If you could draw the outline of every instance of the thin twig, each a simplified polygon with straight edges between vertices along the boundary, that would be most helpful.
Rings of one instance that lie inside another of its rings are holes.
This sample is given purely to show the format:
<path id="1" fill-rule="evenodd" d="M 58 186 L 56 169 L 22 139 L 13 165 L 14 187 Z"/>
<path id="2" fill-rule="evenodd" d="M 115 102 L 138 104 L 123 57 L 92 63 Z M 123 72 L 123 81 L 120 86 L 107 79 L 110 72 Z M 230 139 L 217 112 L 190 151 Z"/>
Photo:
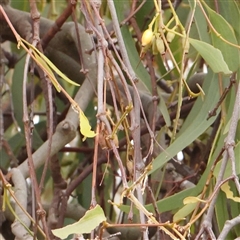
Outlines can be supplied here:
<path id="1" fill-rule="evenodd" d="M 3 119 L 4 121 L 2 107 L 3 107 L 2 104 L 2 93 L 4 81 L 4 71 L 5 65 L 4 58 L 5 60 L 4 56 L 1 45 L 0 48 L 0 150 L 1 152 L 3 143 L 4 129 L 4 124 Z"/>
<path id="2" fill-rule="evenodd" d="M 235 76 L 236 78 L 236 73 L 235 73 L 233 74 L 232 74 L 230 78 L 230 82 L 229 84 L 224 90 L 221 96 L 214 109 L 209 112 L 207 119 L 208 120 L 212 117 L 216 115 L 217 113 L 217 111 L 219 107 L 222 103 L 226 97 L 228 93 L 232 87 L 236 82 Z"/>
<path id="3" fill-rule="evenodd" d="M 138 91 L 135 84 L 138 80 L 136 75 L 131 65 L 127 51 L 124 42 L 119 25 L 116 10 L 113 2 L 108 0 L 108 5 L 112 18 L 114 28 L 118 41 L 118 42 L 122 56 L 123 62 L 122 66 L 126 73 L 127 73 L 130 80 L 134 88 L 133 96 L 134 106 L 133 110 L 130 113 L 131 120 L 131 124 L 130 129 L 132 130 L 134 146 L 135 151 L 134 152 L 134 179 L 136 180 L 141 174 L 142 169 L 144 168 L 144 164 L 142 160 L 140 138 L 140 111 L 141 107 L 140 106 L 141 102 Z M 143 205 L 143 198 L 140 187 L 139 185 L 137 188 L 137 195 L 139 200 Z M 144 214 L 140 209 L 140 220 L 143 225 L 145 222 L 145 218 Z M 147 228 L 143 228 L 143 235 L 144 239 L 148 239 Z M 146 124 L 148 124 L 147 122 L 146 120 Z"/>

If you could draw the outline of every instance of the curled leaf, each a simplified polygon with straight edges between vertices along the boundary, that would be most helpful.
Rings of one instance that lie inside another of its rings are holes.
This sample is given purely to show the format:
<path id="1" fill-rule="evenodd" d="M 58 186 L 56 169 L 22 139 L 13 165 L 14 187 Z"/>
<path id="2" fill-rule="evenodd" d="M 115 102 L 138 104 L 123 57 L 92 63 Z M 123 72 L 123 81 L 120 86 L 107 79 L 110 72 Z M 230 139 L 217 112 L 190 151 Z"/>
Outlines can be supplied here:
<path id="1" fill-rule="evenodd" d="M 233 192 L 231 190 L 228 182 L 224 183 L 221 187 L 221 189 L 224 193 L 225 192 L 227 198 L 232 200 L 236 202 L 240 202 L 240 197 L 235 197 L 233 196 Z"/>
<path id="2" fill-rule="evenodd" d="M 80 131 L 83 136 L 84 136 L 83 140 L 84 142 L 86 138 L 92 138 L 96 136 L 96 133 L 90 129 L 92 128 L 91 127 L 87 118 L 83 112 L 83 111 L 80 110 L 79 113 L 80 127 Z"/>

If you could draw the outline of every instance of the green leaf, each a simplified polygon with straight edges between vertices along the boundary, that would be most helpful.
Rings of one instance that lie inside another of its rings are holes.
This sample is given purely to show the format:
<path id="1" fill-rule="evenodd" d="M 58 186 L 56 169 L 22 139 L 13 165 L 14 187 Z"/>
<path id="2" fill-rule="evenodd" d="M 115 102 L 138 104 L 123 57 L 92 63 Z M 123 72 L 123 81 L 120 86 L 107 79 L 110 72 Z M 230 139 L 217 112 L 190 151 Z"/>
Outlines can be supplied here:
<path id="1" fill-rule="evenodd" d="M 183 201 L 184 205 L 175 215 L 174 213 L 173 221 L 176 222 L 182 219 L 183 219 L 191 213 L 196 207 L 199 202 L 207 203 L 206 202 L 206 201 L 201 199 L 197 196 L 198 197 L 189 196 L 191 197 L 186 197 Z"/>
<path id="2" fill-rule="evenodd" d="M 225 197 L 225 192 L 224 194 L 221 190 L 218 194 L 218 195 L 215 208 L 216 219 L 216 223 L 219 229 L 222 229 L 226 222 L 230 218 L 229 214 L 229 210 L 226 206 L 232 207 L 231 206 L 231 205 L 227 200 Z M 236 236 L 234 237 L 231 231 L 230 231 L 226 239 L 235 239 Z"/>
<path id="3" fill-rule="evenodd" d="M 228 161 L 227 164 L 226 168 L 225 166 L 224 179 L 229 177 L 232 176 L 232 168 L 231 163 L 232 162 Z M 240 155 L 240 142 L 238 142 L 235 147 L 234 153 L 235 155 L 235 159 L 238 159 Z M 217 178 L 218 175 L 221 167 L 222 161 L 219 161 L 216 166 L 213 173 L 216 178 Z M 236 174 L 239 175 L 240 173 L 240 164 L 236 164 Z"/>
<path id="4" fill-rule="evenodd" d="M 159 95 L 160 99 L 159 107 L 165 121 L 167 127 L 168 125 L 168 128 L 171 124 L 171 120 L 170 117 L 169 112 L 165 103 L 165 101 L 161 94 Z"/>
<path id="5" fill-rule="evenodd" d="M 238 41 L 239 44 L 240 42 L 240 29 L 239 25 L 240 19 L 240 15 L 239 4 L 235 1 L 228 1 L 226 5 L 226 0 L 218 0 L 219 10 L 220 15 L 224 17 L 228 22 L 234 30 L 236 37 L 236 38 Z"/>
<path id="6" fill-rule="evenodd" d="M 232 73 L 229 69 L 227 64 L 226 63 L 220 50 L 205 42 L 190 38 L 189 39 L 190 43 L 199 53 L 210 67 L 212 69 L 214 73 L 219 73 L 230 74 Z"/>
<path id="7" fill-rule="evenodd" d="M 24 0 L 20 1 L 16 0 L 12 0 L 11 3 L 11 7 L 14 8 L 15 8 L 22 11 L 28 12 L 29 10 L 29 5 L 28 1 Z"/>
<path id="8" fill-rule="evenodd" d="M 225 42 L 211 30 L 211 34 L 212 42 L 213 46 L 221 51 L 222 55 L 228 66 L 231 71 L 235 71 L 238 69 L 239 65 L 239 49 L 233 46 L 232 46 Z M 219 14 L 214 11 L 209 7 L 206 6 L 209 16 L 211 23 L 215 29 L 221 36 L 221 37 L 230 42 L 236 45 L 238 45 L 238 43 L 235 34 L 231 25 Z"/>
<path id="9" fill-rule="evenodd" d="M 52 230 L 52 233 L 56 236 L 62 239 L 66 238 L 71 234 L 80 234 L 89 233 L 97 227 L 98 225 L 104 221 L 106 221 L 106 218 L 102 209 L 98 204 L 96 207 L 92 209 L 87 211 L 83 217 L 77 222 L 73 224 L 66 226 L 62 228 Z"/>
<path id="10" fill-rule="evenodd" d="M 23 134 L 19 132 L 12 136 L 11 136 L 9 140 L 8 141 L 9 146 L 11 150 L 14 154 L 16 156 L 18 156 L 18 154 L 22 147 L 26 145 L 24 145 L 25 141 L 25 138 Z M 10 162 L 9 152 L 8 154 L 5 150 L 1 150 L 0 155 L 0 167 L 3 169 L 7 169 L 12 161 L 12 159 Z M 6 135 L 8 139 L 8 133 L 5 132 L 5 136 Z"/>
<path id="11" fill-rule="evenodd" d="M 206 95 L 203 102 L 200 97 L 197 100 L 179 132 L 175 141 L 163 152 L 159 156 L 153 160 L 152 169 L 149 174 L 151 174 L 155 172 L 162 167 L 169 160 L 173 157 L 180 151 L 190 144 L 202 134 L 215 120 L 217 116 L 215 116 L 207 120 L 208 112 L 214 108 L 219 98 L 219 94 L 216 90 L 217 75 L 209 71 L 205 78 L 203 89 Z M 191 196 L 197 196 L 202 190 L 206 182 L 210 169 L 212 163 L 209 163 L 208 167 L 205 171 L 202 177 L 195 188 L 185 190 L 172 196 L 157 201 L 157 205 L 161 212 L 169 211 L 183 206 L 183 201 L 186 197 Z M 216 158 L 222 146 L 223 136 L 219 144 L 219 148 L 216 148 L 217 153 L 213 157 L 212 162 Z M 123 211 L 128 213 L 130 208 L 131 207 L 123 205 L 119 208 Z M 154 211 L 152 204 L 150 204 L 145 206 L 148 211 Z"/>
<path id="12" fill-rule="evenodd" d="M 182 219 L 183 219 L 187 216 L 192 212 L 193 212 L 196 207 L 198 203 L 196 202 L 194 203 L 190 203 L 185 205 L 178 211 L 174 214 L 173 218 L 173 222 L 177 222 Z"/>
<path id="13" fill-rule="evenodd" d="M 188 0 L 189 4 L 191 8 L 191 10 L 193 10 L 195 6 L 194 21 L 194 26 L 196 26 L 199 37 L 199 39 L 205 42 L 210 43 L 210 38 L 209 36 L 207 23 L 203 13 L 200 8 L 198 4 L 196 4 L 196 1 Z M 193 30 L 191 30 L 190 35 L 192 31 Z"/>
<path id="14" fill-rule="evenodd" d="M 23 73 L 25 64 L 26 56 L 22 56 L 18 62 L 15 66 L 13 75 L 12 84 L 12 96 L 14 96 L 12 99 L 13 104 L 14 116 L 16 120 L 19 127 L 23 130 L 23 128 L 24 128 L 22 119 L 23 115 L 23 90 L 22 92 L 23 84 Z"/>
<path id="15" fill-rule="evenodd" d="M 230 214 L 232 218 L 238 217 L 240 210 L 240 204 L 233 201 L 232 200 L 230 205 L 229 203 L 230 209 L 230 210 L 228 208 L 229 214 L 229 216 Z M 238 191 L 236 187 L 234 182 L 232 181 L 230 181 L 229 184 L 230 185 L 232 192 L 233 190 L 234 195 L 238 195 Z M 236 236 L 240 236 L 240 230 L 238 226 L 237 225 L 234 229 L 235 233 Z"/>
<path id="16" fill-rule="evenodd" d="M 219 98 L 219 94 L 216 90 L 216 86 L 217 76 L 211 72 L 209 72 L 206 77 L 204 82 L 203 89 L 206 95 L 204 101 L 201 100 L 201 98 L 198 98 L 186 120 L 187 127 L 185 123 L 177 136 L 176 140 L 164 151 L 153 161 L 153 167 L 150 174 L 163 166 L 166 162 L 191 143 L 203 133 L 215 120 L 216 116 L 211 118 L 207 121 L 208 112 L 214 108 Z M 212 94 L 213 91 L 216 94 Z M 193 114 L 190 113 L 193 112 Z"/>
<path id="17" fill-rule="evenodd" d="M 138 10 L 140 11 L 137 11 L 135 15 L 136 19 L 136 23 L 137 22 L 140 29 L 142 29 L 148 25 L 151 22 L 151 18 L 150 17 L 147 19 L 142 16 L 147 16 L 152 10 L 154 7 L 154 1 L 145 1 L 144 5 Z M 123 13 L 125 12 L 123 11 L 122 11 Z"/>

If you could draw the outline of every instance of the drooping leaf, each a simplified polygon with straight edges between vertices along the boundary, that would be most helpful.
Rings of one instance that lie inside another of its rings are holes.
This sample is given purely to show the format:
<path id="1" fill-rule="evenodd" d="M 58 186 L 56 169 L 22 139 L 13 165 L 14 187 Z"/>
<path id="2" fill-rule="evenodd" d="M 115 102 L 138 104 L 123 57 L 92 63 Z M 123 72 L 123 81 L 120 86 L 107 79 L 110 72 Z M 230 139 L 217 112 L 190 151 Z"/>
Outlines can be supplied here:
<path id="1" fill-rule="evenodd" d="M 63 79 L 69 83 L 76 86 L 79 86 L 79 84 L 71 80 L 56 67 L 49 59 L 36 48 L 34 46 L 23 39 L 21 39 L 24 43 L 28 45 L 28 47 L 32 49 L 34 53 L 35 56 L 39 55 L 39 58 L 37 59 L 41 58 L 42 60 L 43 61 L 54 71 Z"/>
<path id="2" fill-rule="evenodd" d="M 58 82 L 53 73 L 51 69 L 52 69 L 60 76 L 65 80 L 70 83 L 74 85 L 79 86 L 80 85 L 72 81 L 59 70 L 48 58 L 32 45 L 23 39 L 20 39 L 25 43 L 32 49 L 35 60 L 37 63 L 48 76 L 57 90 L 57 91 L 61 92 L 61 87 Z M 81 109 L 80 108 L 76 111 L 79 111 L 80 129 L 80 131 L 84 137 L 83 142 L 87 137 L 91 138 L 95 136 L 96 134 L 91 129 L 91 127 L 88 120 Z"/>
<path id="3" fill-rule="evenodd" d="M 80 127 L 80 131 L 83 136 L 84 136 L 83 140 L 84 142 L 86 138 L 92 138 L 96 136 L 96 133 L 90 129 L 92 128 L 91 127 L 87 118 L 83 112 L 84 111 L 80 111 L 79 113 Z"/>
<path id="4" fill-rule="evenodd" d="M 80 234 L 89 233 L 97 227 L 101 223 L 104 221 L 106 221 L 106 218 L 102 209 L 98 204 L 96 207 L 92 209 L 87 211 L 83 217 L 77 222 L 73 224 L 66 226 L 62 228 L 52 230 L 52 233 L 56 236 L 62 239 L 68 238 L 67 237 L 71 234 Z"/>
<path id="5" fill-rule="evenodd" d="M 211 29 L 211 33 L 212 43 L 215 48 L 220 49 L 224 59 L 228 66 L 231 71 L 236 71 L 239 67 L 240 52 L 239 49 L 227 43 L 222 39 L 221 40 L 220 35 L 223 38 L 233 44 L 238 45 L 238 43 L 233 29 L 225 19 L 219 14 L 214 11 L 209 7 L 206 6 L 209 16 L 211 23 L 220 36 L 219 36 L 217 36 Z"/>
<path id="6" fill-rule="evenodd" d="M 42 70 L 45 72 L 50 79 L 52 83 L 58 92 L 62 91 L 61 90 L 60 86 L 57 80 L 54 75 L 54 74 L 51 69 L 46 63 L 39 55 L 34 52 L 34 55 L 36 59 L 38 64 L 40 64 L 43 68 Z"/>
<path id="7" fill-rule="evenodd" d="M 226 63 L 220 50 L 205 42 L 190 38 L 189 39 L 190 43 L 199 53 L 210 67 L 212 69 L 214 73 L 219 73 L 230 74 L 232 73 L 229 69 L 227 64 Z"/>

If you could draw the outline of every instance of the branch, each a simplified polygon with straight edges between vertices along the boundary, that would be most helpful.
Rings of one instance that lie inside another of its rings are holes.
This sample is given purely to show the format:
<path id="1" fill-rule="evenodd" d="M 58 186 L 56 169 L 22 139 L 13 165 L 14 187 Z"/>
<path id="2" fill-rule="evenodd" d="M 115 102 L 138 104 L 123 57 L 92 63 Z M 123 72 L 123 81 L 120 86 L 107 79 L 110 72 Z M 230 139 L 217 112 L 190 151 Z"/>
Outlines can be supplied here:
<path id="1" fill-rule="evenodd" d="M 12 175 L 11 179 L 12 179 L 14 186 L 15 197 L 18 199 L 18 203 L 15 204 L 15 213 L 17 217 L 18 215 L 18 219 L 17 220 L 16 218 L 11 227 L 13 233 L 16 237 L 15 239 L 24 239 L 28 240 L 32 239 L 32 237 L 29 233 L 25 227 L 29 227 L 30 227 L 31 223 L 30 219 L 28 217 L 24 212 L 22 208 L 26 210 L 27 208 L 27 199 L 28 201 L 27 193 L 27 189 L 26 182 L 22 174 L 18 169 L 14 168 L 11 171 Z M 18 205 L 20 203 L 21 207 Z M 20 218 L 21 222 L 18 220 Z M 22 224 L 26 225 L 24 227 Z"/>
<path id="2" fill-rule="evenodd" d="M 66 117 L 65 120 L 59 123 L 54 134 L 53 133 L 52 142 L 50 156 L 52 156 L 58 152 L 68 143 L 75 138 L 79 122 L 78 114 L 71 108 L 70 108 Z M 80 108 L 84 111 L 88 105 L 88 103 L 92 100 L 94 93 L 92 86 L 92 84 L 96 83 L 95 69 L 93 68 L 90 72 L 88 76 L 91 81 L 85 80 L 83 84 L 79 90 L 74 100 L 79 104 Z M 35 152 L 32 154 L 33 159 L 35 168 L 36 169 L 43 165 L 47 157 L 47 152 L 49 141 L 47 141 Z M 20 165 L 18 167 L 26 179 L 29 176 L 28 165 L 26 160 Z"/>

